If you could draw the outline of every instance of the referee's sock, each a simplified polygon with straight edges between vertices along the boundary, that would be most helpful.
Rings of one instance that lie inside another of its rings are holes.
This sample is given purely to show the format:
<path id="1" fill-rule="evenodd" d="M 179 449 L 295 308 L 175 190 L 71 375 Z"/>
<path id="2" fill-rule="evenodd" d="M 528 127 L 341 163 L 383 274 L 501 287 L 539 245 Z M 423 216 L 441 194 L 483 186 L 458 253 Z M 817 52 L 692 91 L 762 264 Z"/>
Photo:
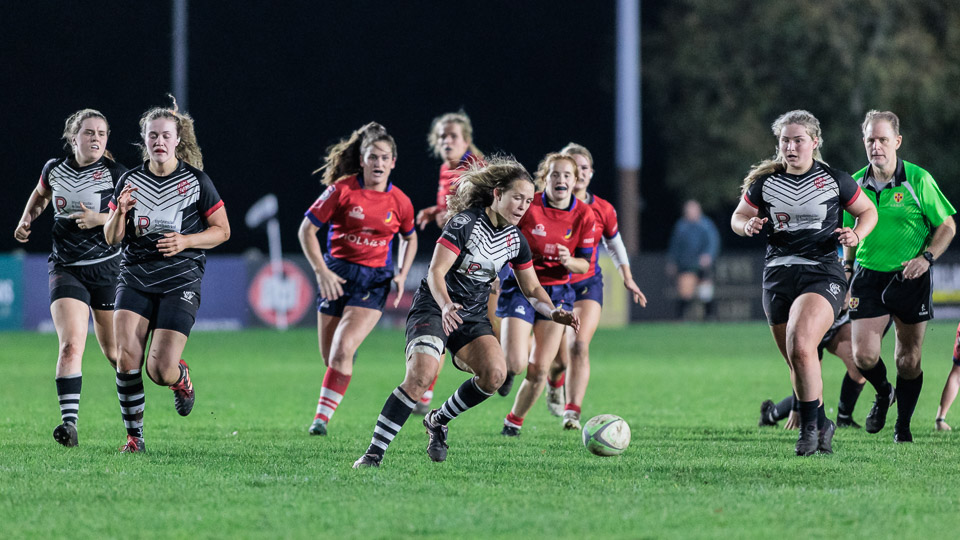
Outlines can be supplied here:
<path id="1" fill-rule="evenodd" d="M 904 379 L 898 375 L 896 382 L 897 384 L 896 389 L 898 416 L 896 423 L 898 428 L 905 428 L 909 431 L 910 421 L 913 414 L 922 388 L 923 380 L 922 371 L 919 376 L 914 379 Z"/>
<path id="2" fill-rule="evenodd" d="M 846 372 L 842 381 L 838 409 L 838 416 L 849 417 L 852 415 L 860 394 L 865 384 L 856 383 Z"/>
<path id="3" fill-rule="evenodd" d="M 887 370 L 882 358 L 879 358 L 877 363 L 874 367 L 867 369 L 857 367 L 864 377 L 875 389 L 877 394 L 883 395 L 889 393 L 889 383 L 887 379 Z"/>

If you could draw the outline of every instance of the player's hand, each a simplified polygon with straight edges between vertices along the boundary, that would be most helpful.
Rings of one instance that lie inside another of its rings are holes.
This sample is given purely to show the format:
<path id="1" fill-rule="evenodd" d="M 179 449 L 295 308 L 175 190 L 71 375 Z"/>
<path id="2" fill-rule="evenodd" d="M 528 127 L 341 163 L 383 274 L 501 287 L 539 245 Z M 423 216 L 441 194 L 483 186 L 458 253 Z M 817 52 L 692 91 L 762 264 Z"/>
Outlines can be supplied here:
<path id="1" fill-rule="evenodd" d="M 799 429 L 800 425 L 800 417 L 798 411 L 791 410 L 783 429 L 790 430 L 795 430 Z"/>
<path id="2" fill-rule="evenodd" d="M 25 220 L 20 222 L 15 230 L 14 236 L 17 241 L 22 243 L 26 243 L 31 232 L 31 225 L 30 221 Z"/>
<path id="3" fill-rule="evenodd" d="M 561 244 L 557 244 L 557 258 L 562 265 L 566 266 L 571 258 L 571 254 L 568 248 Z"/>
<path id="4" fill-rule="evenodd" d="M 458 311 L 462 309 L 462 305 L 454 302 L 448 302 L 442 309 L 442 326 L 445 333 L 448 336 L 463 322 L 461 317 L 459 316 Z"/>
<path id="5" fill-rule="evenodd" d="M 838 234 L 838 240 L 841 245 L 848 247 L 853 247 L 858 245 L 860 240 L 858 235 L 854 232 L 852 228 L 846 227 L 838 228 L 833 231 Z"/>
<path id="6" fill-rule="evenodd" d="M 407 277 L 405 273 L 401 273 L 394 276 L 392 280 L 393 284 L 395 284 L 397 288 L 397 294 L 393 306 L 396 309 L 399 305 L 404 292 L 405 281 Z"/>
<path id="7" fill-rule="evenodd" d="M 929 262 L 922 256 L 919 256 L 902 263 L 903 268 L 902 273 L 905 279 L 916 279 L 921 277 L 929 270 L 930 266 Z"/>
<path id="8" fill-rule="evenodd" d="M 135 192 L 139 189 L 128 182 L 121 191 L 120 195 L 117 199 L 117 211 L 122 214 L 126 214 L 130 210 L 136 205 L 137 201 L 133 196 Z"/>
<path id="9" fill-rule="evenodd" d="M 558 308 L 556 308 L 551 313 L 551 318 L 554 322 L 572 327 L 576 333 L 579 331 L 580 321 L 579 317 L 575 313 Z"/>
<path id="10" fill-rule="evenodd" d="M 157 241 L 157 248 L 164 257 L 169 257 L 191 247 L 188 237 L 176 232 L 169 232 L 164 234 L 164 237 Z"/>
<path id="11" fill-rule="evenodd" d="M 751 217 L 745 224 L 743 229 L 746 237 L 751 237 L 761 232 L 764 226 L 767 222 L 768 218 Z"/>
<path id="12" fill-rule="evenodd" d="M 340 298 L 343 294 L 342 284 L 346 283 L 346 280 L 327 268 L 324 268 L 316 272 L 316 276 L 320 292 L 321 297 L 329 301 L 334 301 Z"/>
<path id="13" fill-rule="evenodd" d="M 90 229 L 102 225 L 103 216 L 98 212 L 96 212 L 88 208 L 82 203 L 80 203 L 82 211 L 73 213 L 67 216 L 70 219 L 74 219 L 79 229 Z"/>
<path id="14" fill-rule="evenodd" d="M 624 283 L 625 288 L 630 292 L 634 303 L 638 303 L 640 306 L 646 308 L 647 300 L 643 292 L 641 291 L 632 278 L 628 278 Z"/>
<path id="15" fill-rule="evenodd" d="M 416 224 L 420 230 L 424 230 L 427 225 L 434 222 L 438 206 L 430 206 L 419 211 L 415 219 Z"/>

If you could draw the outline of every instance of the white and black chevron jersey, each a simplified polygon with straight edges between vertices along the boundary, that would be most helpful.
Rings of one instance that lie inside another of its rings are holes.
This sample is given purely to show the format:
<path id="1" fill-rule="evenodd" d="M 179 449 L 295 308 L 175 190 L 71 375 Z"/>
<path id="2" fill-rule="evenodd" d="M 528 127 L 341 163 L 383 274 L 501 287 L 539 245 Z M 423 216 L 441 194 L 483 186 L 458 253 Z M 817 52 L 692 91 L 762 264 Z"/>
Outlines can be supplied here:
<path id="1" fill-rule="evenodd" d="M 110 203 L 111 210 L 116 208 L 116 200 L 125 185 L 130 184 L 139 189 L 134 192 L 135 206 L 127 215 L 123 242 L 124 252 L 119 279 L 121 284 L 149 293 L 168 293 L 180 290 L 199 290 L 205 263 L 205 255 L 203 249 L 186 249 L 171 257 L 164 257 L 157 248 L 157 243 L 166 233 L 175 232 L 186 235 L 201 232 L 206 229 L 205 219 L 223 206 L 223 202 L 209 177 L 204 172 L 181 161 L 176 170 L 168 176 L 158 177 L 151 173 L 146 163 L 129 171 L 121 177 Z"/>
<path id="2" fill-rule="evenodd" d="M 452 301 L 462 305 L 464 311 L 474 314 L 485 314 L 491 285 L 504 265 L 509 263 L 515 268 L 525 268 L 532 265 L 531 249 L 517 226 L 510 225 L 497 229 L 492 223 L 483 208 L 470 208 L 454 216 L 445 226 L 438 242 L 458 255 L 454 264 L 445 277 L 448 293 Z M 434 301 L 425 277 L 421 282 L 417 296 L 425 300 Z"/>
<path id="3" fill-rule="evenodd" d="M 48 161 L 43 168 L 40 179 L 42 186 L 52 192 L 54 222 L 52 232 L 53 246 L 49 261 L 68 266 L 94 264 L 119 255 L 120 248 L 106 243 L 102 226 L 91 229 L 79 229 L 75 220 L 67 218 L 74 213 L 83 211 L 83 207 L 102 213 L 109 212 L 109 203 L 119 178 L 127 170 L 121 165 L 104 157 L 89 165 L 80 168 L 71 156 Z"/>
<path id="4" fill-rule="evenodd" d="M 815 161 L 810 170 L 800 175 L 796 175 L 780 172 L 761 177 L 750 186 L 744 196 L 746 202 L 759 210 L 759 217 L 770 218 L 764 228 L 768 234 L 768 241 L 765 266 L 775 266 L 785 264 L 812 264 L 837 261 L 838 236 L 834 231 L 842 225 L 844 208 L 852 204 L 862 192 L 850 175 Z"/>

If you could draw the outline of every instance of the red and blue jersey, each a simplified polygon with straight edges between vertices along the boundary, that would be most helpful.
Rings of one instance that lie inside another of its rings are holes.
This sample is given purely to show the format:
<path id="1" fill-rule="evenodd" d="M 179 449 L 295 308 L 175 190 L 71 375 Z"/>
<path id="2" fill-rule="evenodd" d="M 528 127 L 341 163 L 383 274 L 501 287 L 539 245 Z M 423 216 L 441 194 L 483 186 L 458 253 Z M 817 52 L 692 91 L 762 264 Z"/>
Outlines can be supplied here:
<path id="1" fill-rule="evenodd" d="M 591 260 L 596 249 L 594 236 L 595 220 L 594 213 L 587 204 L 572 197 L 569 207 L 565 209 L 557 209 L 548 205 L 543 193 L 537 193 L 531 205 L 519 223 L 519 227 L 530 246 L 533 256 L 533 265 L 542 286 L 566 284 L 570 281 L 570 273 L 559 261 L 558 246 L 563 245 L 570 251 L 571 256 Z"/>
<path id="2" fill-rule="evenodd" d="M 616 210 L 609 202 L 595 195 L 588 193 L 588 200 L 580 202 L 592 208 L 595 219 L 595 225 L 593 233 L 594 241 L 594 249 L 591 257 L 589 270 L 583 274 L 571 274 L 571 283 L 577 283 L 593 276 L 601 274 L 598 256 L 601 238 L 612 239 L 618 235 L 618 223 Z"/>
<path id="3" fill-rule="evenodd" d="M 411 200 L 398 188 L 390 183 L 383 192 L 364 188 L 362 176 L 354 175 L 337 181 L 328 187 L 313 204 L 304 215 L 317 227 L 329 224 L 327 239 L 327 252 L 335 258 L 370 267 L 392 266 L 392 239 L 398 232 L 406 237 L 414 232 L 414 214 Z"/>
<path id="4" fill-rule="evenodd" d="M 447 197 L 454 194 L 456 190 L 456 184 L 463 173 L 474 163 L 482 164 L 483 160 L 469 151 L 462 156 L 460 161 L 456 167 L 452 168 L 445 162 L 441 165 L 437 195 L 437 206 L 440 210 L 445 211 L 447 207 Z"/>

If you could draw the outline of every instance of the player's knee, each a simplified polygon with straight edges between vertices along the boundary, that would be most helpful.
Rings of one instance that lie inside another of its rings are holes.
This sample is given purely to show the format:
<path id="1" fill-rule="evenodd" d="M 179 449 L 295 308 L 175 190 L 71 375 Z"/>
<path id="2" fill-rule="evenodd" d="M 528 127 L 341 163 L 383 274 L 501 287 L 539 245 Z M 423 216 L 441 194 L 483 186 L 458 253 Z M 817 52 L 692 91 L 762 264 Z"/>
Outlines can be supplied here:
<path id="1" fill-rule="evenodd" d="M 59 360 L 61 365 L 73 365 L 81 362 L 84 348 L 82 343 L 69 340 L 60 344 L 59 351 Z"/>
<path id="2" fill-rule="evenodd" d="M 581 361 L 587 361 L 589 354 L 589 345 L 586 341 L 576 340 L 571 348 L 571 354 L 574 359 Z"/>
<path id="3" fill-rule="evenodd" d="M 483 391 L 490 393 L 494 392 L 502 386 L 506 377 L 506 371 L 505 366 L 489 366 L 482 370 L 478 375 L 477 383 Z"/>

